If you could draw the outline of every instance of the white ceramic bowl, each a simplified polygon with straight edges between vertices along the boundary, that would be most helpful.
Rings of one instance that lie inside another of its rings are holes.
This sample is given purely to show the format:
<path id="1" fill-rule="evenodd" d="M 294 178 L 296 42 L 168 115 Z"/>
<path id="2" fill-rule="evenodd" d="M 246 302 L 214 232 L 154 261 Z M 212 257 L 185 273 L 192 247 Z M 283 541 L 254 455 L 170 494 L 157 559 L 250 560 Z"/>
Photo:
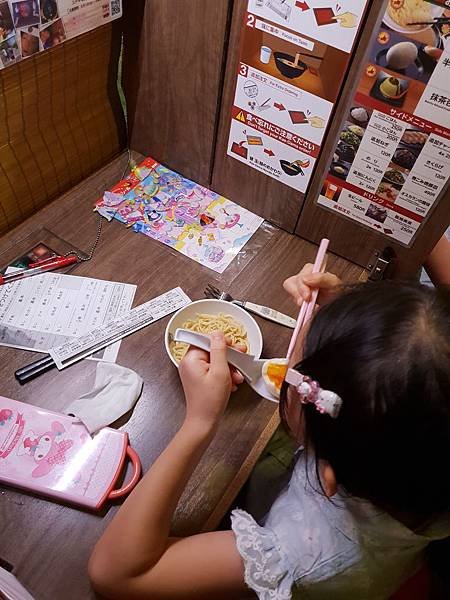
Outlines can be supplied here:
<path id="1" fill-rule="evenodd" d="M 249 344 L 249 353 L 259 358 L 262 352 L 263 344 L 263 338 L 259 326 L 253 317 L 246 311 L 240 307 L 229 302 L 221 300 L 209 299 L 195 301 L 182 308 L 175 313 L 170 320 L 166 328 L 165 335 L 165 347 L 168 355 L 173 364 L 178 367 L 178 365 L 171 354 L 169 346 L 169 335 L 173 336 L 177 328 L 181 328 L 184 322 L 189 319 L 195 319 L 198 313 L 203 313 L 215 315 L 221 313 L 229 315 L 242 324 L 247 332 L 247 337 Z"/>

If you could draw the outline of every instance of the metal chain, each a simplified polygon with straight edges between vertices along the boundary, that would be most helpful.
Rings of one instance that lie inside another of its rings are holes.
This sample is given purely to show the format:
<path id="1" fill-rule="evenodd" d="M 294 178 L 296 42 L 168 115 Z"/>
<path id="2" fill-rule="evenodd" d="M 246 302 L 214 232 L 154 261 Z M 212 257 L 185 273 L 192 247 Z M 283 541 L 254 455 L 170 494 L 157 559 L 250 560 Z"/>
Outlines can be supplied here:
<path id="1" fill-rule="evenodd" d="M 81 263 L 82 262 L 89 261 L 92 257 L 99 243 L 101 235 L 103 222 L 104 218 L 98 213 L 99 218 L 97 226 L 97 230 L 96 237 L 94 241 L 88 254 L 84 256 L 82 256 L 75 250 L 70 251 L 62 256 L 66 256 L 75 255 Z M 132 158 L 130 148 L 127 148 L 127 162 L 124 169 L 121 179 L 124 179 L 126 173 L 129 169 L 132 163 Z"/>
<path id="2" fill-rule="evenodd" d="M 103 217 L 99 214 L 98 216 L 99 218 L 97 226 L 97 230 L 96 237 L 92 245 L 90 250 L 87 255 L 82 256 L 75 250 L 71 250 L 62 256 L 66 256 L 75 255 L 80 262 L 89 261 L 92 257 L 95 251 L 100 240 L 102 229 L 103 221 Z"/>

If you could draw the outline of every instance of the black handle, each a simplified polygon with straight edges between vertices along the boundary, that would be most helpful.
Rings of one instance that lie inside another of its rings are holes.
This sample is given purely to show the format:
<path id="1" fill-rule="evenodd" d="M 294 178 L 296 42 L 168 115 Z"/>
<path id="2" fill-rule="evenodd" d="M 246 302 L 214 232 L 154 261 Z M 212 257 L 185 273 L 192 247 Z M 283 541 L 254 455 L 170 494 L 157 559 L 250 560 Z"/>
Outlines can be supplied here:
<path id="1" fill-rule="evenodd" d="M 19 383 L 23 385 L 25 383 L 33 379 L 43 373 L 48 371 L 56 366 L 55 363 L 50 355 L 45 355 L 44 357 L 33 362 L 19 369 L 15 372 L 15 376 Z"/>

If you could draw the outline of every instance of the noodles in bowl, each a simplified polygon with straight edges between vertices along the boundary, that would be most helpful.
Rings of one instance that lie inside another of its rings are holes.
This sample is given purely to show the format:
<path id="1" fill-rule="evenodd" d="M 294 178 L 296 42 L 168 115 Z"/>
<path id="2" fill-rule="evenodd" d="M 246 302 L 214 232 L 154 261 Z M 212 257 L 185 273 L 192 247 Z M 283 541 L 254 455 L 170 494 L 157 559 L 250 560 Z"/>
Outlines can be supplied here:
<path id="1" fill-rule="evenodd" d="M 401 27 L 405 28 L 417 29 L 421 27 L 410 24 L 430 21 L 432 17 L 430 5 L 420 0 L 390 0 L 388 4 L 387 11 L 392 20 Z"/>
<path id="2" fill-rule="evenodd" d="M 261 331 L 255 319 L 244 309 L 232 303 L 216 299 L 205 299 L 195 301 L 183 307 L 172 316 L 167 325 L 165 333 L 165 345 L 166 351 L 172 363 L 178 367 L 180 361 L 188 349 L 186 344 L 174 342 L 173 337 L 178 328 L 183 328 L 207 335 L 216 330 L 222 330 L 225 336 L 229 335 L 233 344 L 241 344 L 246 346 L 247 353 L 259 358 L 263 348 L 263 341 Z"/>
<path id="3" fill-rule="evenodd" d="M 444 7 L 421 0 L 389 0 L 383 20 L 386 25 L 395 31 L 413 34 L 421 32 L 431 28 L 434 18 L 442 16 L 444 12 Z M 436 39 L 433 32 L 428 43 L 433 44 L 432 39 Z"/>
<path id="4" fill-rule="evenodd" d="M 221 313 L 215 315 L 203 313 L 197 313 L 196 317 L 187 320 L 182 324 L 182 328 L 191 330 L 199 333 L 208 334 L 218 330 L 222 331 L 226 337 L 230 338 L 232 346 L 240 345 L 245 347 L 247 353 L 249 347 L 246 330 L 242 325 L 229 315 Z M 169 346 L 171 354 L 177 363 L 181 361 L 190 346 L 187 343 L 171 341 Z"/>

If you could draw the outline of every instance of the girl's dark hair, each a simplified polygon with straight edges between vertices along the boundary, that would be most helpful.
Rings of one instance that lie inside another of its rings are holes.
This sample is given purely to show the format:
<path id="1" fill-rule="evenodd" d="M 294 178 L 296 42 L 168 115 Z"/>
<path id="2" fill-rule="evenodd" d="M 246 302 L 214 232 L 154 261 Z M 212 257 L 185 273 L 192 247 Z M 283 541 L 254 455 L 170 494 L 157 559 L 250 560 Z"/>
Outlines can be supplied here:
<path id="1" fill-rule="evenodd" d="M 328 461 L 335 473 L 337 481 L 351 495 L 367 499 L 384 508 L 427 516 L 450 507 L 450 289 L 437 290 L 414 284 L 394 282 L 381 282 L 360 285 L 346 292 L 319 310 L 306 337 L 303 360 L 294 367 L 319 382 L 322 388 L 337 392 L 344 402 L 336 420 L 318 412 L 314 405 L 303 405 L 303 412 L 306 446 L 314 450 L 317 465 L 320 459 Z M 284 415 L 287 387 L 285 383 L 281 393 L 280 410 Z"/>

